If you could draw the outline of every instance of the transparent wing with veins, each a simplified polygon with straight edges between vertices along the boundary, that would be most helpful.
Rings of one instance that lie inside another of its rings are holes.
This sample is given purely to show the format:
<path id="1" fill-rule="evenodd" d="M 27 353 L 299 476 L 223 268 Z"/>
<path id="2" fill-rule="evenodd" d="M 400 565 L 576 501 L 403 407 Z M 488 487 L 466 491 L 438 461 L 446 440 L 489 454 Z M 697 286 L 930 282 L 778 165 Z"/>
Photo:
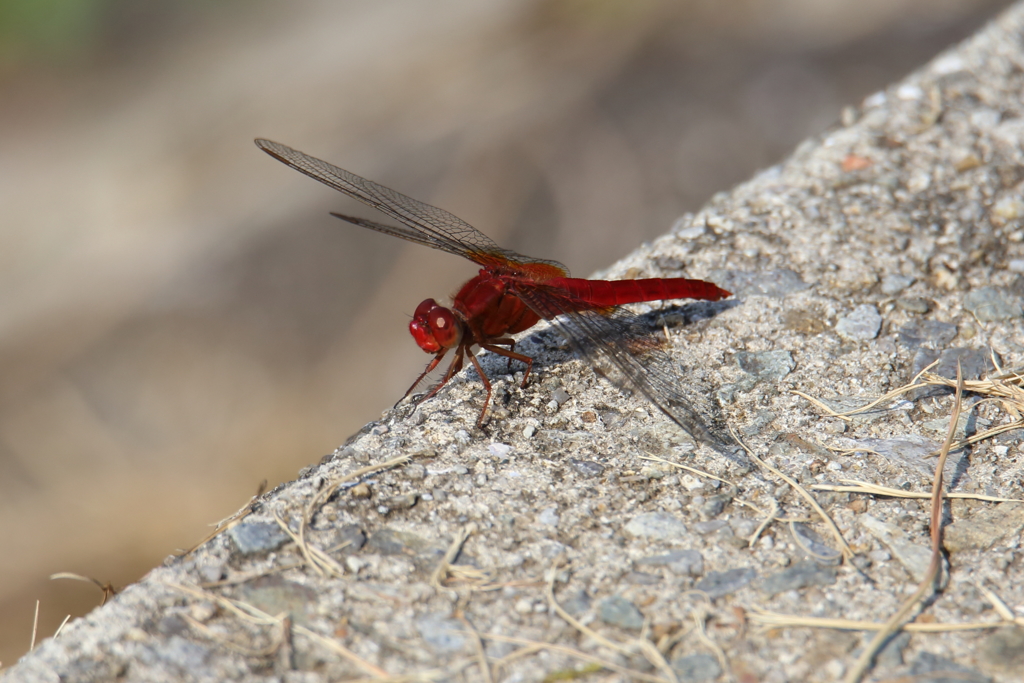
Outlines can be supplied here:
<path id="1" fill-rule="evenodd" d="M 337 217 L 357 225 L 460 256 L 500 272 L 516 272 L 519 266 L 534 263 L 548 264 L 568 275 L 567 269 L 558 262 L 530 258 L 500 247 L 485 235 L 469 224 L 448 212 L 415 199 L 282 144 L 263 139 L 256 139 L 259 148 L 292 168 L 364 203 L 401 222 L 405 227 L 388 226 L 368 220 L 335 213 Z"/>
<path id="2" fill-rule="evenodd" d="M 515 294 L 539 315 L 550 322 L 570 343 L 576 352 L 612 383 L 627 391 L 637 391 L 698 441 L 739 463 L 745 464 L 746 460 L 735 441 L 721 425 L 720 412 L 708 393 L 679 381 L 680 369 L 661 341 L 652 332 L 650 322 L 621 306 L 612 310 L 581 310 L 578 301 L 562 295 L 553 287 L 518 287 L 513 283 L 512 288 Z"/>

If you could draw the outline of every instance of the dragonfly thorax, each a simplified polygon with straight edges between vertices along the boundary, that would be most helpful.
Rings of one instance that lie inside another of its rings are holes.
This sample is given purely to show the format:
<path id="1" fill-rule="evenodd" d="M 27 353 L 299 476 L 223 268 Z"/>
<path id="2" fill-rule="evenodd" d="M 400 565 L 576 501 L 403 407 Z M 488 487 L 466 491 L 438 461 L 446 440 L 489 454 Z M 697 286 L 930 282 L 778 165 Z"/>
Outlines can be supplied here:
<path id="1" fill-rule="evenodd" d="M 426 299 L 417 307 L 409 327 L 411 334 L 420 348 L 429 353 L 434 353 L 457 346 L 461 340 L 463 332 L 463 327 L 450 309 L 440 306 L 434 299 Z"/>

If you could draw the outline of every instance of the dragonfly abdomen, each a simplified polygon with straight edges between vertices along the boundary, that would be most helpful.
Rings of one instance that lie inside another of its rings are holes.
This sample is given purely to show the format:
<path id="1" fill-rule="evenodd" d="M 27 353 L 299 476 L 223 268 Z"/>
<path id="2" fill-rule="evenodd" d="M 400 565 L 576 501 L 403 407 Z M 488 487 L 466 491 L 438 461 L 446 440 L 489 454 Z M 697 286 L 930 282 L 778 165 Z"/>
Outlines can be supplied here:
<path id="1" fill-rule="evenodd" d="M 545 284 L 563 288 L 574 297 L 590 304 L 596 308 L 612 307 L 625 304 L 661 300 L 689 298 L 715 301 L 726 297 L 731 294 L 711 283 L 699 280 L 680 278 L 659 278 L 631 280 L 608 281 L 573 278 L 561 278 Z"/>

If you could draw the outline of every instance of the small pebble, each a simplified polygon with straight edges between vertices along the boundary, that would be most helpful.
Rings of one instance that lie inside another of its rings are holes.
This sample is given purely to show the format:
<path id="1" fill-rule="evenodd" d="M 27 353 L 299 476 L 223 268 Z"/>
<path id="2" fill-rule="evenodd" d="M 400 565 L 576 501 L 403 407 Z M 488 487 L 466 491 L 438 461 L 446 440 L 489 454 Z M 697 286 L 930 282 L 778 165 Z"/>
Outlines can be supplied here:
<path id="1" fill-rule="evenodd" d="M 404 468 L 403 472 L 408 479 L 415 481 L 417 481 L 425 479 L 427 473 L 426 468 L 422 465 L 417 463 L 408 465 Z"/>
<path id="2" fill-rule="evenodd" d="M 995 631 L 983 641 L 981 648 L 985 661 L 1007 672 L 1024 672 L 1024 627 L 1017 626 L 1015 627 L 1006 627 Z"/>
<path id="3" fill-rule="evenodd" d="M 927 313 L 930 309 L 929 301 L 921 297 L 912 297 L 910 298 L 900 298 L 896 300 L 897 307 L 903 310 L 914 313 L 923 314 Z"/>
<path id="4" fill-rule="evenodd" d="M 920 86 L 912 83 L 904 83 L 897 88 L 897 97 L 904 100 L 912 100 L 924 98 L 924 93 Z"/>
<path id="5" fill-rule="evenodd" d="M 783 350 L 775 350 L 754 353 L 746 352 L 737 352 L 735 358 L 738 365 L 743 371 L 755 377 L 759 381 L 779 381 L 794 370 L 795 363 L 790 352 Z"/>
<path id="6" fill-rule="evenodd" d="M 910 668 L 909 673 L 915 683 L 949 683 L 954 680 L 960 683 L 991 683 L 992 679 L 974 670 L 938 655 L 926 651 L 920 653 Z"/>
<path id="7" fill-rule="evenodd" d="M 366 545 L 367 550 L 385 555 L 396 555 L 405 554 L 409 551 L 413 551 L 427 547 L 429 543 L 424 538 L 412 533 L 384 527 L 378 530 L 371 535 Z"/>
<path id="8" fill-rule="evenodd" d="M 583 476 L 590 477 L 598 477 L 604 472 L 605 468 L 603 465 L 589 460 L 579 460 L 571 457 L 568 462 L 573 469 Z"/>
<path id="9" fill-rule="evenodd" d="M 655 585 L 661 582 L 661 577 L 656 575 L 638 571 L 632 571 L 626 573 L 622 578 L 623 582 L 636 585 Z"/>
<path id="10" fill-rule="evenodd" d="M 707 653 L 697 653 L 677 657 L 671 661 L 671 666 L 681 683 L 698 683 L 704 681 L 713 681 L 721 675 L 722 671 L 719 663 L 716 657 Z"/>
<path id="11" fill-rule="evenodd" d="M 557 513 L 558 509 L 557 506 L 550 506 L 543 509 L 537 517 L 539 523 L 546 526 L 557 526 L 559 521 L 559 517 Z"/>
<path id="12" fill-rule="evenodd" d="M 891 638 L 876 658 L 876 662 L 879 667 L 892 668 L 903 665 L 903 651 L 909 643 L 911 638 L 911 633 L 904 631 Z M 864 639 L 865 646 L 872 640 L 873 634 L 865 634 Z"/>
<path id="13" fill-rule="evenodd" d="M 800 523 L 795 523 L 790 527 L 799 541 L 799 546 L 803 552 L 807 554 L 817 562 L 824 565 L 837 565 L 840 561 L 842 556 L 841 552 L 824 543 L 823 539 L 807 525 Z"/>
<path id="14" fill-rule="evenodd" d="M 492 443 L 488 445 L 488 452 L 501 462 L 506 462 L 509 458 L 512 448 L 511 446 L 503 443 Z"/>
<path id="15" fill-rule="evenodd" d="M 863 341 L 873 339 L 878 335 L 882 322 L 882 318 L 876 307 L 870 304 L 862 304 L 854 309 L 849 315 L 840 318 L 836 325 L 835 330 L 838 335 L 846 339 Z"/>
<path id="16" fill-rule="evenodd" d="M 913 284 L 915 279 L 912 277 L 895 274 L 888 274 L 882 279 L 881 287 L 882 293 L 891 296 L 897 294 Z"/>
<path id="17" fill-rule="evenodd" d="M 360 499 L 366 499 L 370 497 L 371 493 L 370 486 L 365 483 L 360 483 L 350 489 L 350 494 L 353 498 Z"/>
<path id="18" fill-rule="evenodd" d="M 751 536 L 757 527 L 759 522 L 748 518 L 740 517 L 733 517 L 728 523 L 736 535 L 745 538 Z"/>
<path id="19" fill-rule="evenodd" d="M 686 534 L 686 526 L 676 517 L 666 513 L 655 512 L 638 515 L 625 525 L 624 530 L 629 534 L 635 537 L 643 537 L 661 540 L 675 540 L 684 538 Z"/>
<path id="20" fill-rule="evenodd" d="M 773 595 L 791 590 L 797 590 L 808 586 L 823 585 L 831 585 L 835 583 L 837 573 L 835 568 L 830 566 L 826 567 L 820 565 L 813 560 L 806 560 L 797 563 L 778 573 L 765 578 L 761 584 L 761 590 L 768 595 Z"/>
<path id="21" fill-rule="evenodd" d="M 431 613 L 417 619 L 415 623 L 422 639 L 436 652 L 442 654 L 453 654 L 461 650 L 465 643 L 465 638 L 461 633 L 465 628 L 461 621 L 451 618 L 447 613 Z"/>
<path id="22" fill-rule="evenodd" d="M 706 227 L 703 225 L 686 225 L 693 219 L 692 215 L 685 215 L 676 221 L 672 230 L 677 238 L 681 240 L 692 240 L 698 238 L 706 232 Z"/>
<path id="23" fill-rule="evenodd" d="M 965 309 L 974 315 L 979 322 L 994 322 L 1019 318 L 1023 316 L 1020 300 L 1003 289 L 992 287 L 984 287 L 969 292 L 964 296 L 963 305 Z"/>
<path id="24" fill-rule="evenodd" d="M 858 517 L 859 524 L 879 541 L 886 545 L 895 557 L 917 581 L 921 581 L 926 574 L 931 561 L 931 553 L 930 549 L 922 545 L 910 541 L 906 533 L 895 525 L 878 519 L 868 514 L 863 514 Z"/>
<path id="25" fill-rule="evenodd" d="M 382 502 L 388 507 L 393 510 L 409 509 L 415 506 L 418 500 L 418 495 L 414 493 L 410 493 L 391 497 Z"/>
<path id="26" fill-rule="evenodd" d="M 705 535 L 723 528 L 727 526 L 727 522 L 723 520 L 711 520 L 707 521 L 702 521 L 693 524 L 693 530 L 702 535 Z"/>
<path id="27" fill-rule="evenodd" d="M 718 494 L 709 497 L 701 504 L 699 508 L 702 518 L 709 519 L 716 517 L 722 513 L 726 505 L 732 500 L 732 496 L 725 494 Z M 693 501 L 696 502 L 696 496 Z"/>
<path id="28" fill-rule="evenodd" d="M 958 54 L 947 53 L 936 58 L 932 61 L 931 66 L 932 71 L 938 75 L 948 75 L 960 72 L 968 68 L 963 58 Z"/>
<path id="29" fill-rule="evenodd" d="M 523 431 L 523 436 L 528 439 L 532 438 L 536 434 L 537 430 L 536 426 L 532 424 L 528 424 Z"/>
<path id="30" fill-rule="evenodd" d="M 927 171 L 923 169 L 918 169 L 911 172 L 910 176 L 906 181 L 906 187 L 908 191 L 916 194 L 924 191 L 930 186 L 932 181 L 931 174 Z"/>
<path id="31" fill-rule="evenodd" d="M 201 578 L 204 583 L 213 583 L 219 581 L 224 577 L 225 573 L 224 565 L 220 564 L 204 564 L 199 567 L 199 573 Z"/>
<path id="32" fill-rule="evenodd" d="M 583 614 L 589 610 L 591 606 L 591 599 L 585 590 L 581 589 L 568 595 L 561 600 L 561 605 L 569 614 L 577 617 Z"/>
<path id="33" fill-rule="evenodd" d="M 213 617 L 217 612 L 217 608 L 215 604 L 205 601 L 197 603 L 190 606 L 190 616 L 195 620 L 199 622 L 204 623 Z"/>
<path id="34" fill-rule="evenodd" d="M 634 604 L 620 596 L 612 596 L 601 601 L 599 608 L 599 616 L 605 623 L 627 629 L 639 629 L 643 626 L 644 618 L 642 614 Z"/>
<path id="35" fill-rule="evenodd" d="M 956 336 L 957 332 L 956 324 L 931 320 L 915 320 L 902 327 L 898 335 L 899 341 L 904 345 L 910 348 L 914 348 L 926 345 L 935 348 L 942 348 L 948 345 Z"/>
<path id="36" fill-rule="evenodd" d="M 244 522 L 229 529 L 228 534 L 238 549 L 243 554 L 251 554 L 274 550 L 291 539 L 280 527 L 277 523 L 263 522 L 254 522 Z"/>
<path id="37" fill-rule="evenodd" d="M 673 551 L 669 553 L 642 558 L 636 561 L 637 565 L 668 566 L 671 571 L 678 575 L 700 576 L 703 572 L 703 558 L 700 551 L 690 549 Z"/>
<path id="38" fill-rule="evenodd" d="M 973 550 L 988 550 L 1004 540 L 1017 538 L 1024 529 L 1024 506 L 1006 503 L 989 509 L 983 509 L 962 515 L 952 523 L 946 526 L 943 531 L 943 546 L 951 553 L 963 552 Z"/>
<path id="39" fill-rule="evenodd" d="M 745 567 L 728 570 L 723 572 L 711 572 L 703 579 L 694 585 L 694 590 L 706 593 L 711 600 L 715 599 L 734 592 L 749 584 L 758 575 L 752 567 Z"/>
<path id="40" fill-rule="evenodd" d="M 999 198 L 993 205 L 990 214 L 993 224 L 1000 226 L 1024 216 L 1024 201 L 1015 193 Z"/>

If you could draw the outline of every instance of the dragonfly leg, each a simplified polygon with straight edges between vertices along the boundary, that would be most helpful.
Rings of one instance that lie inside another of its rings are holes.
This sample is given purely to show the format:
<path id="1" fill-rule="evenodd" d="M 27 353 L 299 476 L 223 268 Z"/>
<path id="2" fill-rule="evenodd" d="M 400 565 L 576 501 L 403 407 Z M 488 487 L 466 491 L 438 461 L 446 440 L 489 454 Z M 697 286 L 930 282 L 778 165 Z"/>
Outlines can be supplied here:
<path id="1" fill-rule="evenodd" d="M 420 374 L 412 385 L 403 396 L 396 405 L 410 395 L 430 372 L 434 370 L 447 353 L 448 349 L 442 349 L 432 360 L 427 366 L 425 370 Z"/>
<path id="2" fill-rule="evenodd" d="M 465 349 L 461 346 L 456 350 L 456 354 L 441 380 L 424 396 L 423 400 L 433 397 L 456 373 L 462 369 L 463 365 Z"/>
<path id="3" fill-rule="evenodd" d="M 492 392 L 492 387 L 487 377 L 474 354 L 468 348 L 464 351 L 477 371 L 486 390 L 486 397 L 476 425 L 478 429 L 482 427 L 483 420 L 490 403 Z M 487 345 L 481 345 L 482 348 L 487 348 Z"/>
<path id="4" fill-rule="evenodd" d="M 515 339 L 508 337 L 506 338 L 502 338 L 490 340 L 487 343 L 492 345 L 509 346 L 508 351 L 513 353 L 515 345 Z M 508 371 L 511 372 L 512 366 L 512 361 L 517 358 L 509 355 L 507 367 Z"/>
<path id="5" fill-rule="evenodd" d="M 506 340 L 497 340 L 484 344 L 480 344 L 481 348 L 509 358 L 509 364 L 513 360 L 519 360 L 525 364 L 526 368 L 521 386 L 525 388 L 528 377 L 532 368 L 533 360 L 531 357 L 516 353 L 510 350 L 503 349 L 493 344 L 505 344 Z M 508 343 L 514 343 L 511 339 Z"/>

